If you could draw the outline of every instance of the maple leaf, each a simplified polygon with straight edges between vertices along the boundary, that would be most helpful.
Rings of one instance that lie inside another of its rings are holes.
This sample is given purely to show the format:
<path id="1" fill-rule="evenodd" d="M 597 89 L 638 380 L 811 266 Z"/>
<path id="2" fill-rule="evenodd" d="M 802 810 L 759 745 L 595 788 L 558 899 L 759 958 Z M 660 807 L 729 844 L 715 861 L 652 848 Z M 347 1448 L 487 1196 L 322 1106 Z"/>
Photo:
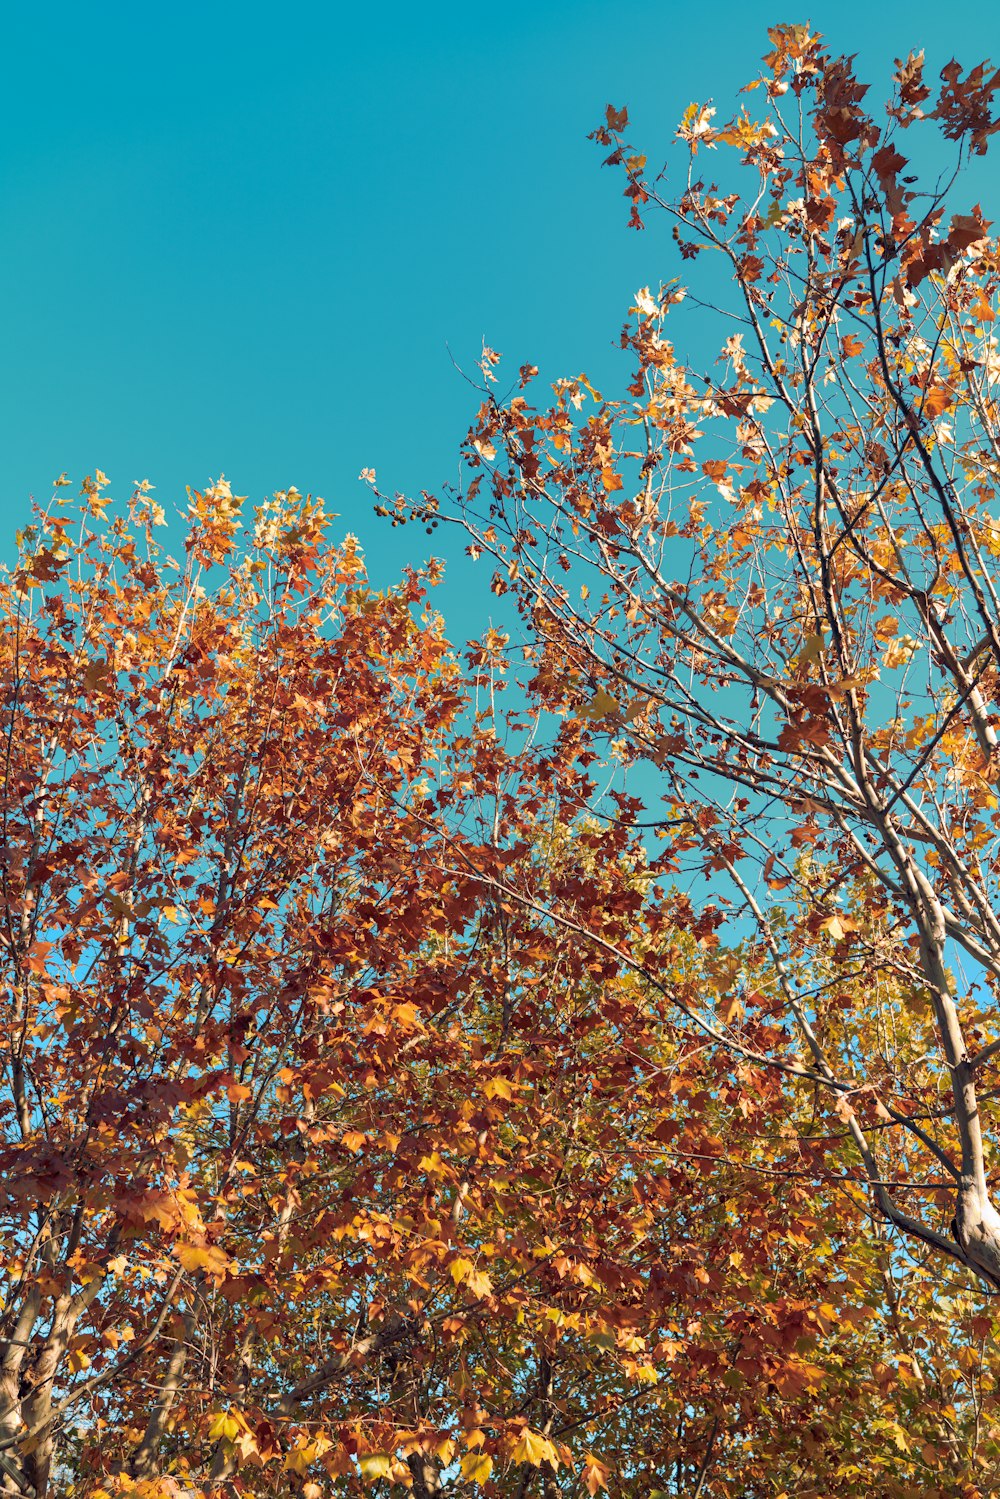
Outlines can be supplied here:
<path id="1" fill-rule="evenodd" d="M 603 688 L 599 688 L 589 702 L 580 709 L 581 715 L 586 718 L 598 719 L 617 715 L 620 711 L 620 706 L 617 700 Z"/>
<path id="2" fill-rule="evenodd" d="M 775 1373 L 774 1382 L 782 1396 L 786 1398 L 795 1398 L 807 1390 L 814 1389 L 821 1384 L 824 1377 L 824 1371 L 819 1367 L 794 1358 L 781 1366 Z"/>
<path id="3" fill-rule="evenodd" d="M 537 1468 L 546 1464 L 556 1467 L 559 1462 L 557 1450 L 551 1441 L 541 1434 L 525 1427 L 521 1432 L 511 1450 L 512 1461 L 529 1464 Z"/>
<path id="4" fill-rule="evenodd" d="M 585 1458 L 583 1477 L 586 1488 L 593 1499 L 599 1489 L 607 1489 L 610 1472 L 609 1468 L 588 1452 Z"/>
<path id="5" fill-rule="evenodd" d="M 359 1466 L 362 1478 L 365 1483 L 370 1483 L 389 1476 L 392 1471 L 394 1464 L 391 1454 L 374 1452 L 359 1456 Z"/>
<path id="6" fill-rule="evenodd" d="M 486 1483 L 493 1471 L 493 1459 L 488 1453 L 472 1451 L 464 1455 L 460 1465 L 463 1478 L 480 1485 Z"/>
<path id="7" fill-rule="evenodd" d="M 825 646 L 824 635 L 820 632 L 807 635 L 803 646 L 796 657 L 797 664 L 802 667 L 821 660 Z"/>
<path id="8" fill-rule="evenodd" d="M 819 922 L 819 929 L 825 931 L 836 941 L 840 941 L 847 935 L 858 930 L 858 923 L 856 919 L 848 915 L 836 912 Z"/>
<path id="9" fill-rule="evenodd" d="M 204 1271 L 206 1275 L 217 1280 L 223 1278 L 233 1268 L 231 1260 L 217 1245 L 195 1245 L 180 1243 L 175 1248 L 175 1253 L 178 1260 L 187 1271 Z"/>

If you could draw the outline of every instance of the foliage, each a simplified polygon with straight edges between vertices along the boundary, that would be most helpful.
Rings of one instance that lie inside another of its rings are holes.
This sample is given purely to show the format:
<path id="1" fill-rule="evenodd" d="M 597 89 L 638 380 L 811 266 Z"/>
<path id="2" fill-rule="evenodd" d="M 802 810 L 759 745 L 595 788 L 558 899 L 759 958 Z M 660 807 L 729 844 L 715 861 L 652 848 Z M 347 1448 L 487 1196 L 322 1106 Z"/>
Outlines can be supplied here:
<path id="1" fill-rule="evenodd" d="M 471 480 L 456 512 L 424 499 L 418 515 L 458 521 L 528 622 L 527 682 L 497 628 L 457 654 L 429 602 L 436 562 L 376 593 L 353 537 L 334 545 L 323 503 L 290 490 L 251 513 L 223 481 L 191 496 L 180 564 L 155 539 L 163 514 L 144 485 L 118 510 L 99 475 L 37 515 L 0 587 L 3 750 L 0 1449 L 3 1491 L 39 1499 L 359 1493 L 574 1496 L 988 1496 L 1000 1475 L 994 1292 L 1000 1273 L 989 1182 L 998 936 L 995 696 L 1000 656 L 993 578 L 997 249 L 979 210 L 947 215 L 947 187 L 919 195 L 895 142 L 925 108 L 964 161 L 994 134 L 994 74 L 948 67 L 933 111 L 917 57 L 899 66 L 885 128 L 861 111 L 862 88 L 804 27 L 773 31 L 759 122 L 692 106 L 679 129 L 691 171 L 670 204 L 612 108 L 597 135 L 623 170 L 634 223 L 656 206 L 674 215 L 683 260 L 728 264 L 741 300 L 715 376 L 682 365 L 663 329 L 687 296 L 678 284 L 638 295 L 623 341 L 638 363 L 626 400 L 605 402 L 584 379 L 560 382 L 548 411 L 496 395 L 496 355 L 484 355 L 485 399 L 467 449 Z M 658 777 L 660 852 L 624 772 Z M 709 149 L 733 150 L 744 192 L 698 178 Z"/>
<path id="2" fill-rule="evenodd" d="M 831 56 L 808 26 L 781 26 L 738 114 L 720 124 L 712 107 L 692 104 L 676 133 L 687 171 L 654 170 L 627 138 L 628 111 L 610 106 L 595 137 L 624 176 L 633 227 L 662 212 L 672 223 L 682 278 L 637 293 L 621 338 L 635 369 L 624 397 L 606 400 L 584 376 L 557 381 L 549 407 L 531 404 L 535 367 L 523 366 L 515 393 L 500 397 L 497 354 L 484 351 L 482 405 L 466 446 L 468 480 L 459 496 L 378 502 L 394 518 L 461 525 L 472 556 L 494 559 L 493 592 L 514 598 L 533 645 L 534 689 L 553 711 L 603 730 L 612 756 L 661 793 L 651 810 L 667 846 L 650 870 L 677 882 L 660 918 L 695 935 L 712 901 L 744 932 L 766 981 L 741 986 L 724 964 L 698 993 L 678 986 L 663 949 L 629 954 L 648 983 L 660 985 L 733 1075 L 779 1073 L 813 1096 L 823 1140 L 848 1138 L 870 1209 L 899 1246 L 895 1263 L 957 1266 L 978 1276 L 984 1308 L 1000 1286 L 1000 1219 L 991 1197 L 1000 940 L 1000 809 L 996 795 L 1000 633 L 996 310 L 1000 249 L 979 206 L 954 202 L 956 181 L 998 130 L 999 72 L 949 63 L 933 90 L 917 53 L 898 63 L 881 121 L 868 111 L 850 59 Z M 939 132 L 951 165 L 926 183 L 906 139 L 912 129 Z M 697 354 L 680 357 L 685 308 L 698 315 Z M 817 1177 L 834 1168 L 827 1145 L 815 1144 L 806 1156 Z M 706 331 L 721 322 L 717 361 L 706 374 Z"/>
<path id="3" fill-rule="evenodd" d="M 502 711 L 509 663 L 495 631 L 458 662 L 426 601 L 434 566 L 381 596 L 369 589 L 354 540 L 332 546 L 322 505 L 290 490 L 246 519 L 224 482 L 191 497 L 183 566 L 153 539 L 162 513 L 141 488 L 118 514 L 97 477 L 77 508 L 58 499 L 21 538 L 21 561 L 4 582 L 4 1085 L 0 1220 L 4 1257 L 2 1446 L 5 1483 L 21 1494 L 326 1493 L 330 1485 L 525 1493 L 529 1484 L 627 1492 L 692 1482 L 725 1452 L 749 1474 L 795 1422 L 811 1420 L 822 1372 L 815 1353 L 838 1325 L 844 1285 L 832 1242 L 850 1235 L 858 1210 L 849 1195 L 830 1203 L 826 1249 L 814 1250 L 815 1204 L 784 1172 L 795 1135 L 770 1141 L 762 1123 L 785 1108 L 779 1081 L 748 1073 L 736 1084 L 676 1020 L 672 995 L 645 982 L 621 953 L 661 950 L 678 984 L 697 985 L 714 938 L 673 940 L 630 817 L 595 820 L 587 726 L 570 721 L 544 754 L 527 704 Z"/>
<path id="4" fill-rule="evenodd" d="M 809 1055 L 804 1071 L 838 1102 L 887 1220 L 1000 1286 L 1000 1221 L 990 1203 L 976 1083 L 993 1060 L 992 992 L 1000 971 L 995 711 L 1000 630 L 996 585 L 997 359 L 992 329 L 999 254 L 979 209 L 947 215 L 947 185 L 919 193 L 897 140 L 917 119 L 933 119 L 957 146 L 956 170 L 1000 128 L 991 111 L 1000 75 L 948 65 L 934 110 L 918 56 L 898 66 L 884 127 L 865 114 L 849 59 L 830 58 L 805 27 L 774 29 L 760 122 L 745 114 L 716 129 L 711 110 L 690 107 L 678 132 L 691 161 L 684 190 L 669 203 L 621 136 L 628 118 L 612 108 L 597 135 L 626 174 L 634 221 L 652 204 L 672 214 L 683 259 L 714 253 L 728 266 L 738 295 L 714 376 L 681 365 L 663 329 L 684 288 L 639 293 L 622 341 L 638 361 L 626 401 L 603 402 L 584 380 L 559 382 L 555 406 L 539 414 L 522 395 L 484 402 L 467 451 L 473 476 L 458 520 L 473 533 L 473 549 L 502 559 L 495 591 L 514 590 L 542 651 L 535 685 L 551 703 L 605 723 L 623 758 L 648 761 L 661 773 L 671 843 L 663 868 L 687 854 L 707 876 L 728 877 L 783 990 L 782 1009 Z M 795 977 L 805 945 L 823 931 L 870 990 L 894 974 L 933 1015 L 933 1048 L 920 1030 L 872 1060 L 846 1037 L 825 1041 L 829 998 L 817 1006 Z M 955 1181 L 937 1215 L 902 1206 L 884 1186 L 867 1115 L 878 1105 L 909 1137 L 908 1147 Z M 702 1027 L 734 1053 L 798 1069 L 782 1044 L 763 1047 L 736 1005 L 724 1028 Z M 698 175 L 708 147 L 729 148 L 742 162 L 741 191 L 726 191 Z M 764 910 L 771 893 L 795 891 L 805 912 L 780 931 Z M 936 1136 L 916 1122 L 931 1108 L 942 1117 Z M 956 957 L 970 965 L 961 979 L 950 971 Z"/>

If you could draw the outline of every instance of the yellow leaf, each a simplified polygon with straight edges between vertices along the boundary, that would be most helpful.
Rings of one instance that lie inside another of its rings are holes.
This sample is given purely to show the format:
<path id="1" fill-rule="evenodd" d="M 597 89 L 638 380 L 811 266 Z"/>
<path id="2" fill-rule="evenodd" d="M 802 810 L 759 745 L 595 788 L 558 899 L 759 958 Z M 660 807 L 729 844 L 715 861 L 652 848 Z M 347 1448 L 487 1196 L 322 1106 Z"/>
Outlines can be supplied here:
<path id="1" fill-rule="evenodd" d="M 814 1390 L 823 1383 L 824 1375 L 823 1369 L 792 1358 L 785 1366 L 777 1371 L 774 1378 L 777 1387 L 782 1396 L 792 1399 L 798 1398 L 807 1390 Z"/>
<path id="2" fill-rule="evenodd" d="M 847 915 L 835 914 L 820 922 L 820 930 L 826 931 L 836 941 L 842 940 L 846 934 L 858 930 L 858 922 L 853 918 Z"/>
<path id="3" fill-rule="evenodd" d="M 214 1413 L 209 1426 L 209 1435 L 211 1439 L 218 1440 L 223 1438 L 230 1441 L 235 1441 L 245 1427 L 245 1423 L 240 1419 L 237 1413 L 228 1410 Z"/>
<path id="4" fill-rule="evenodd" d="M 473 1261 L 463 1257 L 458 1257 L 451 1262 L 449 1267 L 450 1273 L 456 1285 L 468 1279 L 474 1268 Z"/>
<path id="5" fill-rule="evenodd" d="M 468 1452 L 462 1459 L 461 1464 L 462 1477 L 467 1480 L 480 1484 L 484 1483 L 489 1479 L 493 1466 L 493 1458 L 485 1453 L 477 1451 Z"/>
<path id="6" fill-rule="evenodd" d="M 538 1468 L 545 1462 L 558 1467 L 559 1459 L 557 1451 L 551 1442 L 541 1434 L 524 1428 L 513 1450 L 512 1457 L 516 1462 L 526 1462 Z"/>
<path id="7" fill-rule="evenodd" d="M 486 1272 L 472 1271 L 468 1276 L 466 1282 L 471 1293 L 477 1297 L 486 1297 L 492 1294 L 492 1283 L 490 1277 Z"/>
<path id="8" fill-rule="evenodd" d="M 625 722 L 631 722 L 645 713 L 652 705 L 652 700 L 645 697 L 636 697 L 628 706 L 624 714 Z"/>
<path id="9" fill-rule="evenodd" d="M 388 1476 L 392 1472 L 393 1462 L 391 1455 L 384 1453 L 370 1453 L 359 1457 L 359 1463 L 362 1479 L 369 1483 Z"/>
<path id="10" fill-rule="evenodd" d="M 818 662 L 824 649 L 824 638 L 822 634 L 811 634 L 806 637 L 802 650 L 798 653 L 797 662 L 799 666 L 804 666 L 812 662 Z"/>
<path id="11" fill-rule="evenodd" d="M 418 1027 L 420 1022 L 420 1012 L 414 1004 L 408 1002 L 395 1005 L 392 1010 L 392 1017 L 403 1029 L 412 1030 Z"/>
<path id="12" fill-rule="evenodd" d="M 304 1447 L 299 1446 L 292 1449 L 285 1454 L 284 1467 L 288 1471 L 303 1475 L 306 1471 L 312 1459 L 312 1450 L 308 1446 Z"/>
<path id="13" fill-rule="evenodd" d="M 918 640 L 909 634 L 905 634 L 897 638 L 889 640 L 884 649 L 882 656 L 882 662 L 887 669 L 893 669 L 908 664 L 921 647 Z"/>
<path id="14" fill-rule="evenodd" d="M 227 1255 L 218 1246 L 212 1245 L 199 1246 L 181 1243 L 175 1246 L 175 1253 L 183 1268 L 189 1271 L 204 1270 L 208 1275 L 222 1279 L 232 1267 L 232 1263 Z"/>
<path id="15" fill-rule="evenodd" d="M 995 312 L 980 289 L 971 309 L 972 318 L 978 322 L 993 322 L 995 318 Z"/>
<path id="16" fill-rule="evenodd" d="M 745 1011 L 743 1003 L 738 993 L 731 992 L 721 997 L 721 1010 L 724 1024 L 728 1025 L 743 1019 Z"/>
<path id="17" fill-rule="evenodd" d="M 607 1481 L 610 1473 L 609 1468 L 588 1452 L 585 1456 L 585 1463 L 583 1474 L 585 1484 L 592 1499 L 600 1488 L 607 1489 L 608 1485 Z"/>
<path id="18" fill-rule="evenodd" d="M 599 688 L 590 702 L 580 710 L 583 717 L 594 719 L 617 715 L 620 710 L 619 702 L 603 688 Z"/>

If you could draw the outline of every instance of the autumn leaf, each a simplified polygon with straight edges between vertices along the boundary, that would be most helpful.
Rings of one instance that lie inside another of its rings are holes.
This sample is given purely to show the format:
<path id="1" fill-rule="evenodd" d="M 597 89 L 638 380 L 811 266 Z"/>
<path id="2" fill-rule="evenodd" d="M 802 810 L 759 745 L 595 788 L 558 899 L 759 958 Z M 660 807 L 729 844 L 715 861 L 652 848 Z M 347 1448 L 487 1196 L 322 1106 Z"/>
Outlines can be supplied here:
<path id="1" fill-rule="evenodd" d="M 211 1418 L 208 1428 L 208 1434 L 214 1440 L 224 1439 L 228 1441 L 236 1441 L 240 1434 L 248 1429 L 245 1418 L 237 1411 L 230 1409 L 217 1411 Z"/>
<path id="2" fill-rule="evenodd" d="M 474 1268 L 473 1261 L 460 1256 L 452 1260 L 449 1266 L 449 1272 L 457 1285 L 468 1279 Z"/>
<path id="3" fill-rule="evenodd" d="M 823 1381 L 824 1371 L 819 1367 L 794 1358 L 781 1366 L 775 1373 L 774 1382 L 780 1394 L 787 1399 L 796 1398 L 805 1391 L 817 1388 Z"/>
<path id="4" fill-rule="evenodd" d="M 175 1246 L 175 1253 L 178 1260 L 185 1269 L 191 1271 L 202 1271 L 210 1277 L 221 1279 L 232 1269 L 232 1263 L 228 1256 L 216 1245 L 196 1245 L 180 1243 Z"/>
<path id="5" fill-rule="evenodd" d="M 480 1485 L 485 1483 L 489 1478 L 493 1468 L 493 1460 L 490 1455 L 480 1451 L 473 1451 L 465 1454 L 461 1461 L 461 1470 L 463 1478 Z"/>
<path id="6" fill-rule="evenodd" d="M 592 1499 L 600 1489 L 607 1489 L 610 1472 L 609 1468 L 588 1452 L 585 1458 L 583 1470 L 583 1477 L 585 1485 Z"/>
<path id="7" fill-rule="evenodd" d="M 362 1479 L 366 1483 L 372 1483 L 378 1480 L 389 1476 L 393 1468 L 393 1459 L 390 1454 L 375 1452 L 361 1455 L 358 1460 Z"/>
<path id="8" fill-rule="evenodd" d="M 857 919 L 842 913 L 835 913 L 819 921 L 819 929 L 826 932 L 836 941 L 841 941 L 849 934 L 859 929 Z"/>
<path id="9" fill-rule="evenodd" d="M 589 702 L 579 710 L 584 718 L 599 719 L 616 715 L 621 711 L 618 701 L 603 688 L 599 688 Z"/>
<path id="10" fill-rule="evenodd" d="M 814 633 L 806 636 L 804 644 L 796 658 L 797 664 L 801 668 L 821 660 L 825 646 L 823 633 Z"/>
<path id="11" fill-rule="evenodd" d="M 511 1451 L 512 1461 L 520 1463 L 526 1463 L 538 1468 L 543 1464 L 548 1464 L 554 1467 L 558 1466 L 559 1460 L 556 1448 L 546 1437 L 525 1427 L 522 1430 Z"/>

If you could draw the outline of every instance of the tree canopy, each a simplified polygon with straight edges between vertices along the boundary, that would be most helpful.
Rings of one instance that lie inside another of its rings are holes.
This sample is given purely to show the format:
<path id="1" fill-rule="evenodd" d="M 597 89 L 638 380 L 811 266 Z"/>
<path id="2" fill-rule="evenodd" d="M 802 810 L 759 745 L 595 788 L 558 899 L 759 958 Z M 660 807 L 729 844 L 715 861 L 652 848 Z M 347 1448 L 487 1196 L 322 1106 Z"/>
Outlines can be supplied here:
<path id="1" fill-rule="evenodd" d="M 605 400 L 584 377 L 556 382 L 553 404 L 531 405 L 532 367 L 504 397 L 491 350 L 459 495 L 376 501 L 392 518 L 461 527 L 472 556 L 493 558 L 493 592 L 520 612 L 459 650 L 431 602 L 442 564 L 415 565 L 392 590 L 372 589 L 356 539 L 336 540 L 323 502 L 292 489 L 253 509 L 222 480 L 191 498 L 178 536 L 144 485 L 117 506 L 101 473 L 37 512 L 0 584 L 2 713 L 0 1212 L 0 1491 L 35 1499 L 362 1493 L 497 1499 L 845 1496 L 988 1496 L 1000 1472 L 995 1296 L 1000 1289 L 1000 1222 L 990 1194 L 1000 961 L 996 698 L 1000 677 L 995 313 L 1000 251 L 979 208 L 951 203 L 962 166 L 988 147 L 1000 74 L 948 66 L 935 97 L 911 55 L 876 125 L 851 67 L 804 27 L 778 27 L 747 109 L 725 124 L 692 105 L 678 130 L 687 172 L 676 192 L 626 140 L 627 111 L 610 107 L 596 137 L 624 177 L 632 221 L 670 214 L 686 279 L 639 292 L 621 339 L 635 370 L 623 397 Z M 709 374 L 680 358 L 666 328 L 691 303 L 726 333 Z M 899 143 L 923 119 L 951 145 L 954 169 L 924 188 Z"/>

